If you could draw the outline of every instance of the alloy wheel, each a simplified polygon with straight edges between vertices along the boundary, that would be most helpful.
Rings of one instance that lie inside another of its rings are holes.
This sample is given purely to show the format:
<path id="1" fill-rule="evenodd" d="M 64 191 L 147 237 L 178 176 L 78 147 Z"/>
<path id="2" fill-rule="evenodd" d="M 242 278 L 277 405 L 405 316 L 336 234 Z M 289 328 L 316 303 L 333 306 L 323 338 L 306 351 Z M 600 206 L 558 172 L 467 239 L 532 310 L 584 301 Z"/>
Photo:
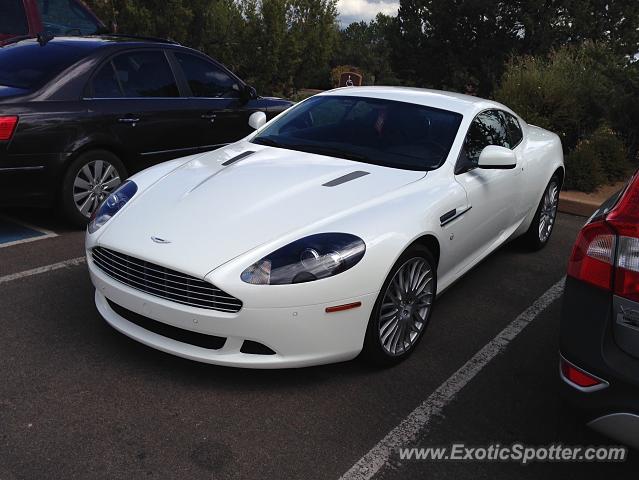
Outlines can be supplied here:
<path id="1" fill-rule="evenodd" d="M 101 160 L 94 160 L 84 165 L 78 172 L 74 180 L 73 189 L 73 200 L 79 212 L 87 218 L 93 213 L 104 199 L 116 188 L 121 184 L 119 173 L 115 167 L 107 161 Z"/>
<path id="2" fill-rule="evenodd" d="M 559 197 L 559 188 L 556 182 L 552 181 L 547 188 L 542 201 L 542 206 L 539 219 L 539 230 L 538 228 L 539 240 L 542 242 L 546 242 L 552 233 L 557 213 Z"/>
<path id="3" fill-rule="evenodd" d="M 428 262 L 423 257 L 415 257 L 404 263 L 394 275 L 387 288 L 381 304 L 378 326 L 379 341 L 386 353 L 392 356 L 399 356 L 409 351 L 417 341 L 426 324 L 433 300 L 434 274 L 432 269 Z"/>

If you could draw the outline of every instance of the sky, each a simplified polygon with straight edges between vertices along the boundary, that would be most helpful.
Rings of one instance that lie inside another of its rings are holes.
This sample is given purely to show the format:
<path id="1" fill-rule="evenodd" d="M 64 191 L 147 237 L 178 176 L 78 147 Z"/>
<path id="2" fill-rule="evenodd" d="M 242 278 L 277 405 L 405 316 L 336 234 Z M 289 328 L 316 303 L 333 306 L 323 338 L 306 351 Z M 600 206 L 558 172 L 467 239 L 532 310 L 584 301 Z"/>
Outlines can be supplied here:
<path id="1" fill-rule="evenodd" d="M 364 20 L 369 21 L 375 17 L 380 12 L 389 15 L 396 15 L 399 7 L 399 0 L 338 0 L 338 10 L 340 14 L 340 22 L 344 27 L 353 22 Z"/>

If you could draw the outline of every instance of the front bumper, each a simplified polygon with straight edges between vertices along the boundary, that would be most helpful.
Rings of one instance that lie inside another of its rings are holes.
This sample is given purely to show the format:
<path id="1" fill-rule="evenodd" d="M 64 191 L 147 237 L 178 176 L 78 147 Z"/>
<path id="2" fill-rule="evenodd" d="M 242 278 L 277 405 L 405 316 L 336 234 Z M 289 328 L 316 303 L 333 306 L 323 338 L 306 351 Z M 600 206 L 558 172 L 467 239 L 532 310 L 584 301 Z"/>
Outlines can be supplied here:
<path id="1" fill-rule="evenodd" d="M 355 358 L 362 349 L 367 324 L 377 296 L 373 294 L 339 300 L 335 302 L 285 308 L 243 308 L 237 313 L 228 313 L 185 306 L 152 296 L 129 287 L 104 274 L 89 258 L 88 265 L 91 279 L 96 289 L 95 300 L 98 311 L 109 324 L 122 333 L 146 345 L 168 353 L 192 360 L 219 365 L 250 368 L 291 368 L 345 361 Z M 127 320 L 112 308 L 109 301 L 131 312 L 168 325 L 191 332 L 226 338 L 224 345 L 218 349 L 204 348 L 160 335 Z M 260 343 L 276 353 L 270 355 L 241 353 L 242 346 L 246 340 Z M 325 307 L 361 301 L 361 307 L 336 313 L 325 313 Z"/>

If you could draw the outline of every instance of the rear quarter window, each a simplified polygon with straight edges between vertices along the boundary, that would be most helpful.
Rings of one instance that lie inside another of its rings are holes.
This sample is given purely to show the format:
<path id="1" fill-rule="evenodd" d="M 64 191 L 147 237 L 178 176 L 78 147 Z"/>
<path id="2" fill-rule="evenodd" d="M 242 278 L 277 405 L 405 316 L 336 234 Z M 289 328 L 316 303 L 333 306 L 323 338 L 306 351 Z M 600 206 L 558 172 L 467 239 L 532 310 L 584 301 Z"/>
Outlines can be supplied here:
<path id="1" fill-rule="evenodd" d="M 60 73 L 86 56 L 85 50 L 48 43 L 44 48 L 35 42 L 13 44 L 0 48 L 0 86 L 7 86 L 30 90 L 35 90 L 40 88 Z"/>

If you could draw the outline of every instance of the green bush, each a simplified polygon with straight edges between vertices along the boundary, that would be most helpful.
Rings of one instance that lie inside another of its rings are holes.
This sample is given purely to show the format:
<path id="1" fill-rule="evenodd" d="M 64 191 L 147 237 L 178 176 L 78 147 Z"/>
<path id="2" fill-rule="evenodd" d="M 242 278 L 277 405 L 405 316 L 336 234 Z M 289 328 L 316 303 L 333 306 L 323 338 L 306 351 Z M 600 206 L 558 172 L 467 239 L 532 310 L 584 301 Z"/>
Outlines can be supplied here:
<path id="1" fill-rule="evenodd" d="M 604 174 L 596 151 L 589 142 L 582 142 L 571 153 L 566 156 L 565 161 L 567 174 L 564 186 L 570 190 L 577 190 L 585 192 L 592 192 L 605 182 L 606 178 Z"/>
<path id="2" fill-rule="evenodd" d="M 608 182 L 612 183 L 623 180 L 628 176 L 631 166 L 627 158 L 627 152 L 624 143 L 613 131 L 606 127 L 602 127 L 593 134 L 589 141 L 589 148 L 594 151 L 598 159 L 603 175 Z"/>
<path id="3" fill-rule="evenodd" d="M 627 152 L 624 144 L 614 132 L 608 128 L 602 127 L 586 140 L 580 142 L 577 146 L 566 158 L 567 177 L 565 184 L 566 188 L 588 192 L 592 192 L 605 183 L 612 183 L 625 179 L 631 168 L 627 160 Z"/>
<path id="4" fill-rule="evenodd" d="M 557 133 L 561 137 L 565 153 L 572 151 L 581 140 L 589 136 L 599 127 L 609 100 L 611 89 L 609 82 L 598 66 L 599 62 L 598 57 L 606 52 L 605 48 L 590 42 L 578 47 L 564 47 L 551 53 L 548 58 L 528 56 L 512 59 L 507 67 L 499 87 L 495 93 L 495 98 L 520 114 L 527 122 Z"/>
<path id="5" fill-rule="evenodd" d="M 528 122 L 555 132 L 560 136 L 566 156 L 568 175 L 566 187 L 589 192 L 606 183 L 613 183 L 626 177 L 631 167 L 628 159 L 637 151 L 638 135 L 636 123 L 637 116 L 637 96 L 639 84 L 639 71 L 635 71 L 635 65 L 619 57 L 606 44 L 586 42 L 577 46 L 565 46 L 542 58 L 530 56 L 512 59 L 506 69 L 499 87 L 495 93 L 496 99 L 512 108 Z"/>

